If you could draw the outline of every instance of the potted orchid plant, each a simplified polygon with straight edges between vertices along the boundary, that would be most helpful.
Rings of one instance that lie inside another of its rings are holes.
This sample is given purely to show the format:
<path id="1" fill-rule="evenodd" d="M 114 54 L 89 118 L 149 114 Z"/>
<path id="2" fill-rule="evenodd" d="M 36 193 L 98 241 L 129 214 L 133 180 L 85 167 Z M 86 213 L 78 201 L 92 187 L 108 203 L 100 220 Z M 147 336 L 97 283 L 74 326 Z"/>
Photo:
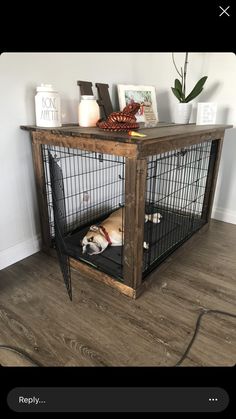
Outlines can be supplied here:
<path id="1" fill-rule="evenodd" d="M 180 70 L 178 69 L 174 59 L 174 55 L 172 52 L 172 58 L 174 66 L 176 70 L 180 77 L 180 80 L 176 78 L 175 80 L 174 87 L 171 87 L 173 94 L 175 95 L 179 102 L 175 108 L 175 113 L 174 122 L 176 123 L 185 124 L 189 123 L 190 118 L 192 110 L 192 104 L 188 102 L 190 102 L 198 96 L 202 91 L 205 83 L 207 79 L 207 76 L 202 77 L 196 84 L 190 93 L 186 95 L 186 81 L 187 73 L 188 57 L 188 53 L 185 54 L 185 58 L 184 67 L 181 67 Z"/>

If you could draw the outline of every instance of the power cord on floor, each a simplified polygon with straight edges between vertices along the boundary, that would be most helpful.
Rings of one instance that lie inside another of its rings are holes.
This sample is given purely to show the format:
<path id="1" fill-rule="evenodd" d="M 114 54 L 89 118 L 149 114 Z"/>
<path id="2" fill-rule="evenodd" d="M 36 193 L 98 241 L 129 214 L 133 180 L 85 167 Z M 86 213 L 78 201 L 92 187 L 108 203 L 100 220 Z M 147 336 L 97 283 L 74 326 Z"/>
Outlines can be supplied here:
<path id="1" fill-rule="evenodd" d="M 184 353 L 181 357 L 180 360 L 173 366 L 180 366 L 187 356 L 194 342 L 196 337 L 199 330 L 201 320 L 204 315 L 212 313 L 225 315 L 231 317 L 236 318 L 236 315 L 231 313 L 219 310 L 209 309 L 203 309 L 203 310 L 199 315 L 197 319 L 197 320 L 194 333 L 191 340 L 186 349 Z M 24 351 L 18 348 L 12 346 L 4 345 L 0 345 L 0 349 L 4 349 L 9 350 L 16 353 L 20 355 L 38 367 L 42 367 L 44 365 L 40 364 L 37 360 L 37 362 L 29 355 Z"/>
<path id="2" fill-rule="evenodd" d="M 29 361 L 34 364 L 34 366 L 40 367 L 44 366 L 38 362 L 37 362 L 29 355 L 23 350 L 16 347 L 5 345 L 0 345 L 0 349 L 3 349 L 11 351 L 16 353 L 20 355 L 24 358 L 28 360 Z"/>
<path id="3" fill-rule="evenodd" d="M 236 315 L 231 313 L 219 310 L 209 309 L 203 309 L 203 310 L 199 315 L 197 319 L 197 320 L 194 333 L 192 338 L 184 353 L 180 359 L 174 366 L 180 366 L 184 360 L 187 356 L 193 344 L 199 330 L 201 320 L 204 315 L 212 313 L 225 315 L 228 316 L 235 318 L 236 318 Z"/>

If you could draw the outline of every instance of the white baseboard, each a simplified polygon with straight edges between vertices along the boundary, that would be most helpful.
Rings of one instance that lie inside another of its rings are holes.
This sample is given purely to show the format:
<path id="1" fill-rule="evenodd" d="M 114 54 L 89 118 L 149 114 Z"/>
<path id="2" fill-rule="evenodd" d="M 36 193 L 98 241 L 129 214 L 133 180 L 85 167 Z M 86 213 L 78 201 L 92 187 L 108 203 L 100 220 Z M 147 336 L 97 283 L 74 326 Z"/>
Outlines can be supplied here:
<path id="1" fill-rule="evenodd" d="M 17 245 L 13 246 L 2 251 L 0 251 L 0 270 L 5 268 L 31 255 L 39 251 L 41 247 L 41 240 L 40 236 L 35 236 L 33 238 L 17 244 Z"/>
<path id="2" fill-rule="evenodd" d="M 212 218 L 229 223 L 236 224 L 236 211 L 227 210 L 227 209 L 217 207 L 219 208 L 213 208 L 211 218 Z"/>

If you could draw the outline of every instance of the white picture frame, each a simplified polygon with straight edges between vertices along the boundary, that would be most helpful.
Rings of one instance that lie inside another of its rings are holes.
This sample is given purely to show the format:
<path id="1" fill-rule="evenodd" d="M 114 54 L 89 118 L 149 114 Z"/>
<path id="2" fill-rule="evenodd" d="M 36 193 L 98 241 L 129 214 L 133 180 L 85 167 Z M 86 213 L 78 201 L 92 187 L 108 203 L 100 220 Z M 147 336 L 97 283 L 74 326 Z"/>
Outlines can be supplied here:
<path id="1" fill-rule="evenodd" d="M 158 122 L 157 102 L 156 99 L 156 91 L 154 86 L 138 85 L 131 85 L 117 84 L 120 111 L 124 110 L 124 107 L 133 102 L 136 102 L 141 104 L 140 110 L 138 112 L 135 116 L 138 122 L 146 122 L 144 114 L 143 103 L 149 103 L 151 104 L 146 106 L 151 106 L 157 122 Z"/>
<path id="2" fill-rule="evenodd" d="M 216 103 L 210 102 L 201 102 L 203 103 L 198 103 L 197 110 L 197 116 L 196 125 L 209 125 L 214 124 L 216 123 L 217 105 Z"/>

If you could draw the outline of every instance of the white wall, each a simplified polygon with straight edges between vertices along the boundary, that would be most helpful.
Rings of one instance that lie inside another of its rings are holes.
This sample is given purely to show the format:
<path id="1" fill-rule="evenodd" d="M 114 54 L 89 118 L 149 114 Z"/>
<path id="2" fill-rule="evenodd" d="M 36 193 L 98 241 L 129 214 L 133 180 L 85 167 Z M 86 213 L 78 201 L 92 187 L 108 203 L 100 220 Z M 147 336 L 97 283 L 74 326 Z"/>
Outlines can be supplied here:
<path id="1" fill-rule="evenodd" d="M 149 84 L 156 85 L 159 116 L 162 121 L 172 121 L 172 107 L 177 102 L 170 89 L 176 75 L 171 59 L 171 54 L 118 54 L 114 53 L 104 54 L 74 54 L 68 53 L 20 54 L 3 54 L 0 58 L 0 170 L 0 269 L 13 263 L 37 251 L 40 247 L 39 241 L 40 231 L 29 134 L 19 129 L 20 124 L 35 124 L 34 103 L 35 87 L 41 82 L 53 84 L 60 93 L 62 101 L 62 119 L 64 123 L 77 122 L 77 107 L 79 96 L 78 80 L 89 80 L 93 82 L 104 82 L 110 85 L 111 98 L 116 109 L 118 109 L 116 84 Z M 188 85 L 189 91 L 198 79 L 205 74 L 209 76 L 205 89 L 201 96 L 201 101 L 216 101 L 220 107 L 217 122 L 233 124 L 236 118 L 236 62 L 234 54 L 200 54 L 190 54 Z M 216 218 L 236 223 L 236 172 L 234 160 L 236 154 L 235 129 L 227 131 L 213 214 Z M 183 54 L 176 54 L 176 61 L 180 64 L 183 60 Z M 196 121 L 194 111 L 191 121 Z"/>
<path id="2" fill-rule="evenodd" d="M 34 104 L 35 87 L 41 82 L 53 84 L 60 92 L 62 101 L 62 123 L 72 122 L 77 123 L 77 108 L 79 97 L 79 89 L 77 85 L 77 80 L 88 80 L 94 82 L 104 82 L 110 84 L 111 96 L 117 107 L 116 82 L 129 83 L 133 82 L 133 57 L 129 54 L 38 54 L 16 54 L 3 54 L 0 58 L 0 193 L 1 200 L 0 211 L 0 269 L 13 263 L 39 250 L 39 242 L 40 230 L 32 162 L 32 155 L 29 134 L 19 129 L 20 125 L 35 123 Z"/>
<path id="3" fill-rule="evenodd" d="M 216 123 L 225 124 L 236 125 L 236 56 L 232 53 L 189 53 L 189 60 L 187 78 L 187 94 L 191 91 L 197 81 L 202 77 L 207 75 L 208 79 L 200 96 L 193 101 L 193 110 L 190 122 L 196 122 L 197 102 L 205 102 L 209 101 L 217 103 L 218 107 Z M 174 79 L 178 76 L 172 63 L 172 58 L 170 53 L 149 54 L 145 53 L 134 56 L 136 61 L 134 78 L 137 83 L 155 85 L 157 94 L 157 103 L 159 115 L 159 119 L 163 121 L 172 121 L 174 106 L 177 100 L 170 90 L 170 86 L 174 86 Z M 212 217 L 227 222 L 236 224 L 236 128 L 226 130 L 226 131 L 214 203 Z M 177 66 L 180 67 L 184 62 L 184 54 L 179 53 L 174 55 Z"/>
<path id="4" fill-rule="evenodd" d="M 207 73 L 211 82 L 209 85 L 209 90 L 202 93 L 201 101 L 214 101 L 218 103 L 219 108 L 217 122 L 231 124 L 236 126 L 236 54 L 214 53 L 207 56 L 202 70 Z M 225 139 L 223 149 L 214 203 L 212 217 L 230 223 L 236 224 L 236 128 L 226 130 Z"/>

